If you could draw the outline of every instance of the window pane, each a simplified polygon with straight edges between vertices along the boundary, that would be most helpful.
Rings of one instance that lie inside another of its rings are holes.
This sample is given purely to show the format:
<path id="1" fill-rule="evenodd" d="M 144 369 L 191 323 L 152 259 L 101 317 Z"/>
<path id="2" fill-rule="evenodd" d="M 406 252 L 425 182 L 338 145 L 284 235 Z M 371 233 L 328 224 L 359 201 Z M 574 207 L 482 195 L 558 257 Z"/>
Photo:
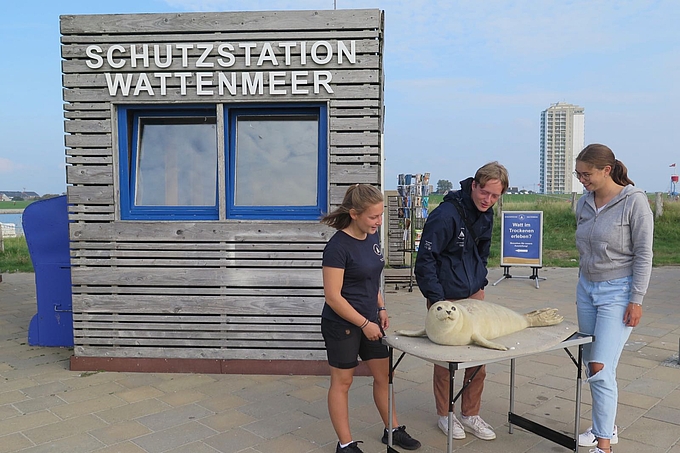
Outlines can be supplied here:
<path id="1" fill-rule="evenodd" d="M 138 155 L 136 173 L 135 206 L 212 206 L 216 205 L 217 167 L 217 140 L 215 118 L 140 118 Z"/>
<path id="2" fill-rule="evenodd" d="M 236 121 L 235 179 L 234 202 L 235 206 L 313 206 L 317 204 L 318 148 L 318 120 L 316 116 L 251 116 L 239 115 Z"/>

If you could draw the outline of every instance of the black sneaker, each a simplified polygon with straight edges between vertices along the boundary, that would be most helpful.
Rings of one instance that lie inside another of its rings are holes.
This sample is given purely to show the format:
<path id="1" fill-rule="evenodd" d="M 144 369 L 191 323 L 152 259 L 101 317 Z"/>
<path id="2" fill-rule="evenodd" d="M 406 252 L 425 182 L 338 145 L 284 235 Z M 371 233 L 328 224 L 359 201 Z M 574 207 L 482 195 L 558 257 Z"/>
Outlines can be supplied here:
<path id="1" fill-rule="evenodd" d="M 417 440 L 411 437 L 406 431 L 406 427 L 403 425 L 398 427 L 393 431 L 392 436 L 393 444 L 402 448 L 409 450 L 415 450 L 421 447 L 421 443 Z M 388 444 L 388 433 L 387 429 L 384 429 L 384 433 L 382 439 L 382 443 Z"/>
<path id="2" fill-rule="evenodd" d="M 350 443 L 350 444 L 343 448 L 341 448 L 339 443 L 337 444 L 336 449 L 336 453 L 363 453 L 363 451 L 358 447 L 358 443 L 364 443 L 361 441 L 354 441 Z"/>

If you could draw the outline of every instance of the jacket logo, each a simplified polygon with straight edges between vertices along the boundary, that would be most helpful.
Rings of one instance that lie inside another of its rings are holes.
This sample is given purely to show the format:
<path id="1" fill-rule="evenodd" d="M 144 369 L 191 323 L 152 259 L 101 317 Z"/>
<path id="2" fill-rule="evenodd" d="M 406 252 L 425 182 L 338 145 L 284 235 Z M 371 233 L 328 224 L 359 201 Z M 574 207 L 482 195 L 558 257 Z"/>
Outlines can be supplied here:
<path id="1" fill-rule="evenodd" d="M 461 228 L 457 237 L 456 244 L 458 246 L 463 247 L 465 242 L 465 232 L 464 228 Z"/>

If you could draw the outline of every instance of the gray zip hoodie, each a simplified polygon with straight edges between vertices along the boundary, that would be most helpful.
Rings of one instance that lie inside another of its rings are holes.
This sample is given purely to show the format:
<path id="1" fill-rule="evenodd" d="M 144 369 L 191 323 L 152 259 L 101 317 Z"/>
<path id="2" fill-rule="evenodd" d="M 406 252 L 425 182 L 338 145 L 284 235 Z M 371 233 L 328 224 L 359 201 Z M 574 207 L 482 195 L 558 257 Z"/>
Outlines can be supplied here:
<path id="1" fill-rule="evenodd" d="M 576 211 L 577 215 L 576 245 L 580 255 L 579 273 L 590 281 L 599 282 L 632 276 L 631 297 L 630 302 L 641 304 L 647 290 L 651 273 L 654 220 L 647 196 L 643 190 L 628 185 L 597 214 L 594 199 L 594 193 L 587 193 L 579 199 Z"/>

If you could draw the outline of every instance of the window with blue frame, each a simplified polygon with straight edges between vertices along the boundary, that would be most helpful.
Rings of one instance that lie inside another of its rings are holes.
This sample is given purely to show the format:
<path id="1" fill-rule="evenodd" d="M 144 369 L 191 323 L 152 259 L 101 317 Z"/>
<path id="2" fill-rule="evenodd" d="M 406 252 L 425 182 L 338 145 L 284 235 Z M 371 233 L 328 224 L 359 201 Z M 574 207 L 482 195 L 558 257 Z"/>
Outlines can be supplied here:
<path id="1" fill-rule="evenodd" d="M 218 141 L 216 106 L 122 106 L 118 107 L 121 214 L 123 220 L 219 220 L 219 205 L 226 206 L 226 218 L 254 219 L 317 220 L 327 210 L 327 110 L 324 104 L 262 105 L 224 106 L 225 127 L 223 147 Z M 224 194 L 219 191 L 218 156 L 224 152 L 226 182 Z"/>
<path id="2" fill-rule="evenodd" d="M 217 172 L 218 145 L 215 108 L 141 108 L 119 107 L 121 207 L 121 218 L 126 219 L 156 219 L 160 220 L 203 219 L 218 219 Z"/>
<path id="3" fill-rule="evenodd" d="M 245 108 L 225 108 L 225 116 L 228 120 L 230 134 L 226 135 L 228 153 L 227 218 L 270 219 L 303 219 L 318 220 L 327 207 L 327 141 L 325 107 L 315 106 L 286 107 L 258 106 Z"/>

